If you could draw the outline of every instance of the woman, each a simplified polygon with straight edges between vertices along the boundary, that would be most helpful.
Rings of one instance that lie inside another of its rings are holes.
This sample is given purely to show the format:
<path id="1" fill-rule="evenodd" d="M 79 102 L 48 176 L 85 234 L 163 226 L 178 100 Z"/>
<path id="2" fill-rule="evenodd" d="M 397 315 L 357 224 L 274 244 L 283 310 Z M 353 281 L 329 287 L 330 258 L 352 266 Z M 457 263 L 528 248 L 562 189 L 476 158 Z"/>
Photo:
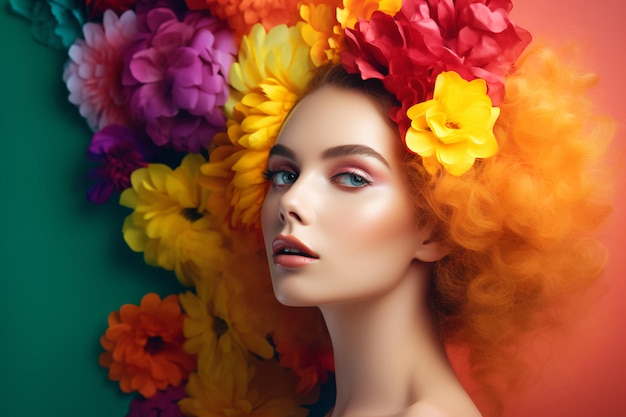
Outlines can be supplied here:
<path id="1" fill-rule="evenodd" d="M 584 92 L 596 79 L 568 69 L 554 53 L 540 45 L 522 53 L 531 36 L 507 19 L 510 2 L 422 1 L 407 2 L 397 9 L 346 19 L 343 37 L 335 38 L 337 26 L 315 36 L 314 12 L 309 13 L 310 27 L 275 28 L 266 34 L 257 26 L 242 42 L 239 57 L 230 72 L 234 103 L 226 134 L 216 136 L 209 162 L 202 167 L 212 212 L 225 217 L 234 232 L 232 242 L 262 229 L 274 293 L 281 304 L 320 308 L 333 345 L 338 399 L 331 417 L 370 416 L 464 416 L 495 415 L 499 413 L 499 390 L 522 377 L 525 362 L 518 348 L 526 335 L 558 323 L 564 305 L 597 279 L 606 260 L 603 248 L 589 236 L 610 212 L 600 157 L 612 134 L 605 121 L 594 116 Z M 305 386 L 312 387 L 329 368 L 316 352 L 323 351 L 325 337 L 307 326 L 319 318 L 293 318 L 304 309 L 294 309 L 269 331 L 282 365 L 294 369 Z M 465 362 L 482 389 L 468 395 L 448 361 L 444 347 L 462 347 Z M 304 87 L 308 69 L 317 66 L 311 81 Z"/>
<path id="2" fill-rule="evenodd" d="M 480 416 L 479 412 L 458 381 L 447 359 L 429 307 L 429 294 L 434 262 L 446 255 L 447 249 L 433 235 L 433 224 L 421 221 L 413 206 L 407 180 L 406 155 L 396 129 L 386 115 L 391 99 L 380 84 L 370 87 L 377 92 L 368 94 L 359 78 L 349 75 L 339 66 L 320 74 L 314 89 L 295 108 L 285 123 L 270 154 L 267 176 L 273 183 L 263 205 L 263 230 L 275 294 L 279 301 L 290 306 L 319 306 L 329 330 L 335 351 L 337 400 L 333 416 Z"/>

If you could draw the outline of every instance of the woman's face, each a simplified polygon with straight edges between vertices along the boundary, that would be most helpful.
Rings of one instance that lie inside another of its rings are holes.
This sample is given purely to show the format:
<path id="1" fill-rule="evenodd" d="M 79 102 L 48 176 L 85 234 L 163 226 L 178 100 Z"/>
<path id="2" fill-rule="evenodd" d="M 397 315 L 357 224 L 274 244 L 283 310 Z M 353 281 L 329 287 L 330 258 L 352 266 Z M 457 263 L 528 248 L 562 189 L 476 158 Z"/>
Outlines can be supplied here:
<path id="1" fill-rule="evenodd" d="M 388 123 L 383 109 L 371 98 L 359 92 L 327 86 L 307 96 L 299 103 L 285 123 L 270 154 L 267 175 L 274 182 L 262 207 L 262 227 L 275 295 L 282 304 L 298 306 L 318 306 L 326 304 L 365 300 L 388 291 L 407 277 L 419 243 L 417 220 L 411 204 L 401 160 L 405 152 L 397 133 Z"/>

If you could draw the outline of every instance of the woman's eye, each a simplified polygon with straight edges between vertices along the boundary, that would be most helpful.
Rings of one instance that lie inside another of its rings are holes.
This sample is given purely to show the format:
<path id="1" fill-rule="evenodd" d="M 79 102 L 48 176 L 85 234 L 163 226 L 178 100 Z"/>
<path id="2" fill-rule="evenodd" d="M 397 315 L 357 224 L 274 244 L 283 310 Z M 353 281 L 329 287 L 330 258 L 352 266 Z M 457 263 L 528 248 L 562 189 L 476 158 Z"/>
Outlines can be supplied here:
<path id="1" fill-rule="evenodd" d="M 264 179 L 272 181 L 274 185 L 278 186 L 287 185 L 293 184 L 297 178 L 297 174 L 293 172 L 284 170 L 279 170 L 273 171 L 268 169 L 264 174 Z"/>
<path id="2" fill-rule="evenodd" d="M 341 173 L 333 177 L 333 182 L 343 186 L 355 188 L 362 187 L 370 184 L 372 182 L 361 174 L 349 172 L 344 172 L 346 173 Z"/>

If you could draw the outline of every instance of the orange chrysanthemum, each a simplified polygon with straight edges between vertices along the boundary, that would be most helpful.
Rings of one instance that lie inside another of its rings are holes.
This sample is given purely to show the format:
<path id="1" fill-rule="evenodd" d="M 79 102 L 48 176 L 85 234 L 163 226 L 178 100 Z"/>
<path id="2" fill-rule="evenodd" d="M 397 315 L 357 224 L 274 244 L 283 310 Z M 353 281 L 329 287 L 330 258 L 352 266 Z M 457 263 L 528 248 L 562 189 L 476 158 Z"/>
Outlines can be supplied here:
<path id="1" fill-rule="evenodd" d="M 182 328 L 185 316 L 182 312 L 177 295 L 170 295 L 162 300 L 156 293 L 149 293 L 142 298 L 140 305 L 127 304 L 110 314 L 108 320 L 109 327 L 101 339 L 101 344 L 106 351 L 100 355 L 99 363 L 110 370 L 108 375 L 111 380 L 118 381 L 122 391 L 127 393 L 137 391 L 147 398 L 171 385 L 177 387 L 195 369 L 196 363 L 195 357 L 186 353 L 182 347 L 184 340 Z"/>
<path id="2" fill-rule="evenodd" d="M 237 40 L 239 40 L 248 33 L 254 24 L 261 23 L 267 31 L 279 24 L 294 25 L 298 19 L 298 6 L 299 0 L 250 0 L 246 1 L 238 0 L 185 0 L 188 7 L 192 10 L 208 9 L 212 15 L 220 18 L 226 20 L 233 31 Z"/>
<path id="3" fill-rule="evenodd" d="M 340 53 L 344 47 L 344 33 L 346 28 L 353 29 L 359 18 L 368 20 L 375 11 L 380 11 L 391 16 L 395 15 L 400 9 L 402 5 L 402 0 L 342 0 L 328 0 L 301 3 L 299 11 L 301 19 L 307 23 L 301 26 L 303 39 L 311 48 L 310 52 L 313 63 L 318 66 L 328 62 L 338 63 L 340 59 Z"/>
<path id="4" fill-rule="evenodd" d="M 310 55 L 313 62 L 317 67 L 328 62 L 336 63 L 340 62 L 340 48 L 343 31 L 339 30 L 338 23 L 336 19 L 337 9 L 337 5 L 333 4 L 302 4 L 300 7 L 300 15 L 302 19 L 306 24 L 302 25 L 302 36 L 305 41 L 311 48 Z"/>

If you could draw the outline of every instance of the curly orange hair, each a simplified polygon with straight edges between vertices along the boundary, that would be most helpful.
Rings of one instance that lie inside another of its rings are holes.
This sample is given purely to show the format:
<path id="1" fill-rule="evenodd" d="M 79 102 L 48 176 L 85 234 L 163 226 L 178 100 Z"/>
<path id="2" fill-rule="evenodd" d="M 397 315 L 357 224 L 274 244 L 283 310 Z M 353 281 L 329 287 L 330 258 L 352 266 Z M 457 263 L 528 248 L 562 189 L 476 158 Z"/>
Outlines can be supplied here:
<path id="1" fill-rule="evenodd" d="M 451 175 L 442 168 L 433 174 L 426 171 L 418 154 L 407 153 L 406 168 L 415 206 L 422 221 L 435 226 L 435 238 L 449 248 L 450 254 L 435 264 L 432 289 L 432 307 L 443 341 L 466 345 L 473 374 L 488 388 L 487 378 L 493 371 L 516 374 L 521 368 L 513 366 L 516 359 L 511 350 L 524 334 L 554 322 L 547 312 L 586 288 L 598 278 L 606 261 L 605 248 L 590 236 L 610 212 L 607 170 L 602 166 L 602 157 L 613 134 L 612 120 L 594 115 L 585 91 L 598 80 L 594 75 L 581 74 L 565 65 L 557 53 L 544 46 L 534 46 L 522 56 L 506 80 L 506 93 L 494 131 L 499 145 L 497 156 L 478 161 L 470 171 L 460 176 Z M 395 102 L 378 80 L 361 80 L 359 75 L 349 74 L 339 65 L 319 69 L 310 82 L 307 93 L 329 85 L 359 90 L 375 99 L 387 108 Z"/>
<path id="2" fill-rule="evenodd" d="M 514 72 L 506 80 L 506 93 L 494 131 L 500 146 L 496 157 L 481 161 L 467 176 L 455 177 L 442 170 L 431 176 L 426 173 L 417 156 L 412 158 L 409 170 L 415 204 L 428 219 L 438 225 L 438 236 L 451 250 L 450 255 L 436 264 L 432 292 L 432 303 L 443 339 L 468 345 L 470 363 L 479 380 L 493 371 L 505 369 L 512 373 L 520 371 L 510 350 L 524 333 L 553 323 L 554 316 L 547 314 L 593 283 L 599 276 L 606 261 L 605 249 L 590 236 L 610 212 L 608 170 L 602 164 L 602 158 L 613 132 L 611 120 L 594 115 L 586 91 L 598 78 L 566 67 L 555 52 L 543 46 L 535 46 L 521 57 Z"/>

